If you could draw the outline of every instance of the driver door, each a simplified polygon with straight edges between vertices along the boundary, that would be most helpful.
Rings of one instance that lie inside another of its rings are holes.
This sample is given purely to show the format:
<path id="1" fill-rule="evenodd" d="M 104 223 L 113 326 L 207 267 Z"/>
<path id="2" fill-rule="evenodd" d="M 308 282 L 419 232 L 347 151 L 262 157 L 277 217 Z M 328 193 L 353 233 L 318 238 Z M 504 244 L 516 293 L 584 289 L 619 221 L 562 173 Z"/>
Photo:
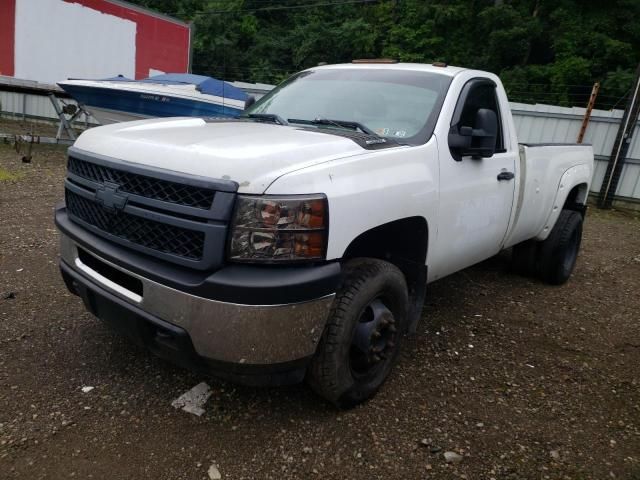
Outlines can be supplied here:
<path id="1" fill-rule="evenodd" d="M 462 89 L 451 123 L 452 130 L 462 127 L 478 128 L 478 109 L 490 109 L 497 115 L 498 127 L 495 150 L 491 156 L 485 158 L 477 156 L 462 155 L 445 140 L 439 139 L 440 195 L 436 249 L 440 261 L 430 267 L 435 269 L 431 278 L 437 279 L 489 258 L 500 251 L 509 223 L 514 196 L 515 167 L 518 156 L 517 145 L 505 149 L 505 144 L 502 117 L 496 92 L 496 85 L 489 79 L 471 79 Z"/>

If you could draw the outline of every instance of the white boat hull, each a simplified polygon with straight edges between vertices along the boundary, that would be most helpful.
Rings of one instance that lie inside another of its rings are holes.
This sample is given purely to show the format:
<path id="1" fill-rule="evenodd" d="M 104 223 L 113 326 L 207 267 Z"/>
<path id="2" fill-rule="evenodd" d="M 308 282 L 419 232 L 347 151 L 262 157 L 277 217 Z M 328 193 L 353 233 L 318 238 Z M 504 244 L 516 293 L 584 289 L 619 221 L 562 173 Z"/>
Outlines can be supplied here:
<path id="1" fill-rule="evenodd" d="M 100 124 L 105 125 L 116 123 L 152 118 L 152 117 L 132 112 L 126 112 L 102 108 L 85 104 L 84 107 Z"/>
<path id="2" fill-rule="evenodd" d="M 94 118 L 102 124 L 108 124 L 149 118 L 185 116 L 204 117 L 236 117 L 244 110 L 244 101 L 221 97 L 200 92 L 194 85 L 164 85 L 147 83 L 80 80 L 63 81 L 58 84 L 92 114 Z"/>

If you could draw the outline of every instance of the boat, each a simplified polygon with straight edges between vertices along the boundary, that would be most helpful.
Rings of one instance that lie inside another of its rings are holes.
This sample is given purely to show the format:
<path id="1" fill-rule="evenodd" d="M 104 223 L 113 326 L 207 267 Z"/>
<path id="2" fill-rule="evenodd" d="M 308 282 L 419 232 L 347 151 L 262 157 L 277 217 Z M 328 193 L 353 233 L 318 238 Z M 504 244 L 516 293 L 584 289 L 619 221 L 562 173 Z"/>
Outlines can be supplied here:
<path id="1" fill-rule="evenodd" d="M 59 86 L 72 97 L 101 124 L 106 124 L 157 117 L 189 116 L 206 117 L 235 117 L 241 114 L 249 97 L 245 92 L 224 81 L 201 75 L 169 73 L 157 75 L 139 80 L 130 79 L 120 75 L 115 77 L 99 80 L 72 79 L 58 82 Z"/>

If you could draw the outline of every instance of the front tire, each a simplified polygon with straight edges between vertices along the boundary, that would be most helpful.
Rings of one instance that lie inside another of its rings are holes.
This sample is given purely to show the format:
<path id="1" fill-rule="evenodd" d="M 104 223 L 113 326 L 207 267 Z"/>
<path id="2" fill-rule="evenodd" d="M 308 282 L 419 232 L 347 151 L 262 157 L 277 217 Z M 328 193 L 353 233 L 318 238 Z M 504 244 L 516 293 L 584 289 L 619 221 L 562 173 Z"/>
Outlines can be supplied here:
<path id="1" fill-rule="evenodd" d="M 340 408 L 350 408 L 373 396 L 384 382 L 397 358 L 402 334 L 406 329 L 408 298 L 406 281 L 401 271 L 391 263 L 375 259 L 356 259 L 346 264 L 344 280 L 334 300 L 322 338 L 309 370 L 307 380 L 315 392 Z"/>

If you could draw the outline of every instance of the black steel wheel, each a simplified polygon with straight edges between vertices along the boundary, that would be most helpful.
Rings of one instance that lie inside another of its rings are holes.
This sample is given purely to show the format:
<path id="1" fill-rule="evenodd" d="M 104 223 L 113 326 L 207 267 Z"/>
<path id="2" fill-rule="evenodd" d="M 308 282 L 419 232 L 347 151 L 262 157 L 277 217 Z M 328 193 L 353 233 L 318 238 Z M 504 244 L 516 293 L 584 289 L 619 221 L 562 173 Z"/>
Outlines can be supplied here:
<path id="1" fill-rule="evenodd" d="M 335 299 L 316 354 L 310 367 L 307 378 L 308 382 L 317 393 L 340 408 L 350 408 L 373 396 L 385 381 L 398 355 L 402 335 L 406 329 L 408 298 L 406 281 L 401 271 L 391 263 L 375 259 L 356 259 L 345 265 L 344 279 Z"/>
<path id="2" fill-rule="evenodd" d="M 351 341 L 350 356 L 349 360 L 353 376 L 365 376 L 373 374 L 378 370 L 384 367 L 385 363 L 391 359 L 397 340 L 398 332 L 394 315 L 384 303 L 384 299 L 376 298 L 366 306 L 359 319 Z"/>

